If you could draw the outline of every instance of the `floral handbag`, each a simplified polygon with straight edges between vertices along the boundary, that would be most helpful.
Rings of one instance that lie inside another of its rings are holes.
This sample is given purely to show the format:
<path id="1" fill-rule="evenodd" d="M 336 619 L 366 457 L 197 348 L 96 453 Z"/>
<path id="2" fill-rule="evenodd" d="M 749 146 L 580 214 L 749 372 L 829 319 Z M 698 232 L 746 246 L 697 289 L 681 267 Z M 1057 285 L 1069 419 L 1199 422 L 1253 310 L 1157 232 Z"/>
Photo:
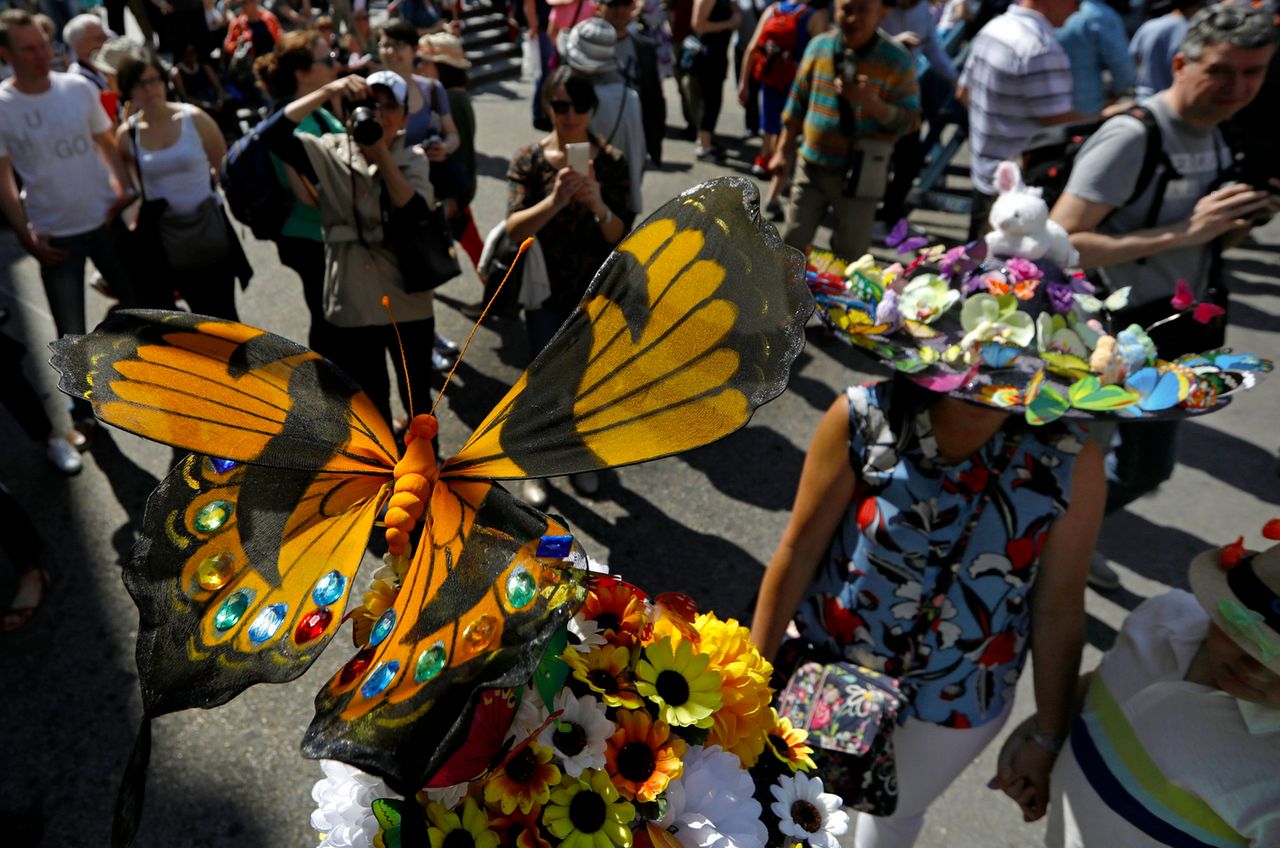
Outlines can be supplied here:
<path id="1" fill-rule="evenodd" d="M 813 759 L 826 787 L 843 798 L 846 806 L 877 816 L 887 816 L 896 809 L 897 789 L 892 730 L 904 701 L 899 681 L 895 678 L 852 663 L 803 661 L 796 667 L 779 696 L 778 713 L 809 732 L 809 744 L 814 748 Z M 791 643 L 783 646 L 783 652 L 802 650 L 807 647 Z"/>

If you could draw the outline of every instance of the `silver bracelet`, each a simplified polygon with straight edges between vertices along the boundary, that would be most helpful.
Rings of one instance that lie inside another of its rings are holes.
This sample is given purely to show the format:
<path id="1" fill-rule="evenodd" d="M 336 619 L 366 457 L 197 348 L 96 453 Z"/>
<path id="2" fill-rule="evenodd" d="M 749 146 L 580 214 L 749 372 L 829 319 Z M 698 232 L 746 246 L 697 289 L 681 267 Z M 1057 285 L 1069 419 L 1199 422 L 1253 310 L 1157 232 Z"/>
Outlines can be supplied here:
<path id="1" fill-rule="evenodd" d="M 1042 730 L 1037 722 L 1033 724 L 1033 731 L 1030 739 L 1051 754 L 1055 756 L 1059 754 L 1063 746 L 1064 739 L 1060 737 Z"/>
<path id="2" fill-rule="evenodd" d="M 611 208 L 606 207 L 606 215 L 602 218 L 598 215 L 593 215 L 596 221 L 601 227 L 606 225 L 614 218 Z"/>

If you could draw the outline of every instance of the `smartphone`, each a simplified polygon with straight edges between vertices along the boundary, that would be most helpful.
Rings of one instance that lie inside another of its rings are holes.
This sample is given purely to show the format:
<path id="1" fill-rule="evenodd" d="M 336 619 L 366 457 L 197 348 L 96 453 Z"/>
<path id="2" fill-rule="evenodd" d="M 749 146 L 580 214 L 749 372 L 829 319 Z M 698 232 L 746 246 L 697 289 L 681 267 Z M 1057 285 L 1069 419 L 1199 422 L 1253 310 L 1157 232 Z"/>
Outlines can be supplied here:
<path id="1" fill-rule="evenodd" d="M 580 174 L 585 175 L 589 174 L 590 150 L 590 142 L 580 142 L 578 143 L 569 143 L 565 145 L 566 158 L 568 167 Z"/>

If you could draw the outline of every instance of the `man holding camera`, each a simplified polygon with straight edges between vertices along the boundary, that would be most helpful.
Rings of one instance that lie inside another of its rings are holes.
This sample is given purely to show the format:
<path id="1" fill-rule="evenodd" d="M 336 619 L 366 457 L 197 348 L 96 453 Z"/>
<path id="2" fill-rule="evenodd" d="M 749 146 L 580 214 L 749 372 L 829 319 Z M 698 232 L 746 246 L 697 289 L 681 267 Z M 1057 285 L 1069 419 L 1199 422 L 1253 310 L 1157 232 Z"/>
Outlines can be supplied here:
<path id="1" fill-rule="evenodd" d="M 804 52 L 783 116 L 783 128 L 769 168 L 775 173 L 789 173 L 798 146 L 800 157 L 788 207 L 784 236 L 785 242 L 801 250 L 806 250 L 829 207 L 835 216 L 831 245 L 834 252 L 851 260 L 863 254 L 869 245 L 876 208 L 886 189 L 889 158 L 896 140 L 921 126 L 921 105 L 911 52 L 877 29 L 886 11 L 884 0 L 837 0 L 835 10 L 836 29 L 813 38 Z"/>
<path id="2" fill-rule="evenodd" d="M 1275 48 L 1276 28 L 1268 12 L 1226 4 L 1204 9 L 1195 15 L 1173 61 L 1173 85 L 1143 101 L 1159 130 L 1159 157 L 1148 163 L 1147 132 L 1139 118 L 1123 115 L 1110 119 L 1091 136 L 1077 156 L 1065 190 L 1050 215 L 1070 233 L 1083 267 L 1093 268 L 1109 290 L 1131 285 L 1129 305 L 1111 316 L 1116 331 L 1135 323 L 1145 328 L 1175 312 L 1171 302 L 1177 280 L 1187 281 L 1196 302 L 1227 306 L 1220 251 L 1242 240 L 1249 230 L 1280 210 L 1280 181 L 1265 179 L 1265 163 L 1234 162 L 1218 127 L 1251 101 L 1260 89 Z M 1106 509 L 1109 513 L 1153 490 L 1171 475 L 1175 462 L 1176 423 L 1119 424 L 1119 443 L 1108 463 L 1109 488 Z M 1226 314 L 1199 324 L 1187 310 L 1176 320 L 1153 329 L 1150 334 L 1162 358 L 1219 348 L 1225 340 Z M 1119 582 L 1095 566 L 1090 580 L 1103 588 Z M 1112 441 L 1110 433 L 1098 434 L 1105 445 Z"/>

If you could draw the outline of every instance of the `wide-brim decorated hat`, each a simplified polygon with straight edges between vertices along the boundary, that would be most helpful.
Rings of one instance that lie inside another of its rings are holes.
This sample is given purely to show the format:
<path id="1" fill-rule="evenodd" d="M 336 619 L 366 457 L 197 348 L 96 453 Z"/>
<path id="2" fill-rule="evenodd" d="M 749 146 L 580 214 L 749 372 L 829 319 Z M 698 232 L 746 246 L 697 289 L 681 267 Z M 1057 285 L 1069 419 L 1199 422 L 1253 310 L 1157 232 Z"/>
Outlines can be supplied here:
<path id="1" fill-rule="evenodd" d="M 851 263 L 819 249 L 809 252 L 807 278 L 821 317 L 841 339 L 870 353 L 926 388 L 1024 416 L 1033 425 L 1065 418 L 1111 417 L 1123 420 L 1188 417 L 1224 407 L 1233 392 L 1254 387 L 1274 366 L 1270 360 L 1251 354 L 1219 350 L 1161 360 L 1146 328 L 1136 325 L 1112 328 L 1110 314 L 1127 304 L 1128 288 L 1101 299 L 1085 276 L 1043 259 L 989 258 L 980 242 L 947 250 L 940 245 L 924 248 L 907 264 L 884 265 L 869 254 Z M 1176 284 L 1168 320 L 1209 320 L 1222 312 L 1217 306 L 1195 303 L 1185 283 Z M 913 252 L 920 240 L 899 244 Z"/>
<path id="2" fill-rule="evenodd" d="M 1197 556 L 1190 566 L 1189 581 L 1193 593 L 1211 618 L 1249 654 L 1273 672 L 1280 674 L 1280 543 L 1260 552 L 1246 550 L 1242 536 L 1234 543 L 1207 551 Z M 1280 542 L 1280 520 L 1272 520 L 1263 528 L 1263 536 Z"/>

